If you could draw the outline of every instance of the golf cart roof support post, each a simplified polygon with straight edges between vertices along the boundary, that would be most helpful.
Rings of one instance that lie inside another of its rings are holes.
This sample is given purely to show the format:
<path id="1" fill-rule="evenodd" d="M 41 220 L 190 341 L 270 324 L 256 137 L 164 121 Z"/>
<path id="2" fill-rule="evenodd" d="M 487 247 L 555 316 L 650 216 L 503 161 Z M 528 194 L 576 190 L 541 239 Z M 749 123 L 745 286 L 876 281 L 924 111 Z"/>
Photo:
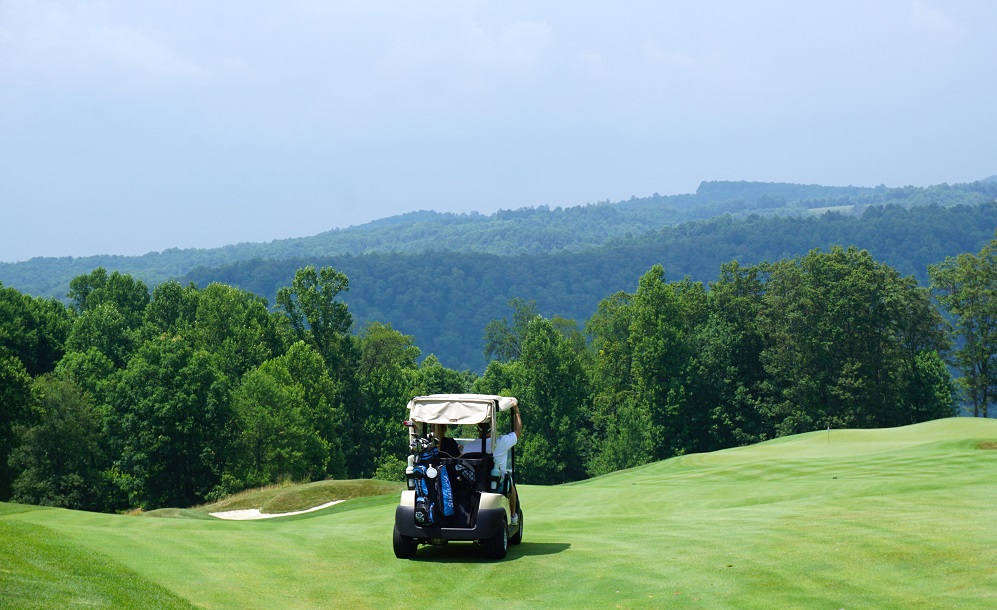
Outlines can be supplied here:
<path id="1" fill-rule="evenodd" d="M 498 432 L 497 424 L 498 422 L 497 414 L 499 407 L 499 403 L 497 399 L 492 402 L 494 402 L 494 407 L 490 411 L 490 416 L 489 437 L 492 441 L 492 450 L 494 453 Z M 491 471 L 498 467 L 498 465 L 494 458 L 494 454 L 492 452 L 490 461 L 491 463 Z"/>

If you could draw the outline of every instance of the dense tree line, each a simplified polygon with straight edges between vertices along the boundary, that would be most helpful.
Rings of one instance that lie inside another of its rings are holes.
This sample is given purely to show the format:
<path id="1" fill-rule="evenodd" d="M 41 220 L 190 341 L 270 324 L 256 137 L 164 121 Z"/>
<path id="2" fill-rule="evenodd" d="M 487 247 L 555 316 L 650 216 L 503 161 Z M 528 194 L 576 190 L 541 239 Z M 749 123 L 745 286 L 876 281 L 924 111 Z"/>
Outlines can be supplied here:
<path id="1" fill-rule="evenodd" d="M 932 268 L 933 288 L 953 320 L 952 333 L 925 287 L 861 249 L 835 247 L 769 263 L 727 262 L 715 282 L 667 281 L 663 265 L 650 265 L 631 292 L 619 291 L 603 297 L 582 324 L 569 318 L 541 315 L 534 300 L 511 298 L 512 317 L 500 316 L 480 326 L 489 363 L 482 375 L 445 368 L 433 355 L 422 360 L 413 338 L 380 321 L 357 327 L 343 296 L 351 287 L 347 274 L 330 267 L 302 267 L 277 294 L 273 310 L 263 297 L 217 282 L 203 288 L 168 281 L 150 291 L 142 281 L 100 268 L 72 280 L 69 306 L 0 286 L 0 499 L 104 511 L 133 507 L 188 506 L 248 487 L 278 482 L 350 477 L 400 478 L 406 446 L 403 409 L 411 395 L 467 391 L 517 395 L 526 421 L 517 467 L 524 482 L 549 484 L 574 480 L 673 456 L 746 444 L 789 434 L 824 428 L 893 426 L 953 415 L 958 396 L 985 416 L 997 379 L 994 333 L 997 238 L 978 253 L 947 259 Z M 964 375 L 954 383 L 945 360 L 956 337 L 951 361 Z"/>
<path id="2" fill-rule="evenodd" d="M 492 326 L 486 351 L 499 358 L 490 365 L 483 378 L 502 380 L 493 388 L 504 387 L 523 398 L 524 418 L 535 426 L 523 447 L 523 478 L 538 482 L 554 482 L 608 472 L 690 452 L 709 451 L 822 428 L 894 426 L 954 415 L 954 387 L 943 357 L 950 344 L 943 319 L 933 305 L 928 290 L 856 248 L 834 248 L 826 254 L 815 250 L 802 257 L 751 266 L 724 264 L 720 279 L 707 286 L 688 279 L 668 283 L 659 264 L 640 277 L 635 293 L 620 292 L 602 300 L 586 326 L 589 343 L 574 341 L 571 326 L 561 323 L 562 332 L 521 301 L 512 303 L 518 315 Z"/>
<path id="3" fill-rule="evenodd" d="M 447 370 L 432 358 L 416 363 L 420 354 L 410 338 L 384 324 L 370 324 L 356 333 L 351 315 L 338 295 L 348 289 L 348 278 L 333 269 L 305 267 L 297 272 L 290 286 L 280 289 L 274 311 L 262 297 L 216 282 L 202 289 L 169 281 L 153 289 L 129 276 L 99 268 L 72 281 L 69 304 L 27 296 L 0 286 L 0 499 L 94 510 L 114 510 L 129 507 L 187 506 L 238 490 L 285 480 L 306 481 L 326 478 L 396 476 L 402 467 L 404 407 L 410 394 L 467 390 L 470 376 Z"/>

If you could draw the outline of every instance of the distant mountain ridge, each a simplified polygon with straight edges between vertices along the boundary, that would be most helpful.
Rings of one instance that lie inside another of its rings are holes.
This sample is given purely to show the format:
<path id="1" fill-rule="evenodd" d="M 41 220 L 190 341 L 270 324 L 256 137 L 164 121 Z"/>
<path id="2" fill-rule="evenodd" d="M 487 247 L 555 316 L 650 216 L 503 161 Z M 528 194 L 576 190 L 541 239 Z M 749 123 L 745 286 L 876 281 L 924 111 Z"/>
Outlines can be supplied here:
<path id="1" fill-rule="evenodd" d="M 168 279 L 182 277 L 197 269 L 223 266 L 249 260 L 277 260 L 381 253 L 472 252 L 505 256 L 545 253 L 582 252 L 688 222 L 727 215 L 736 220 L 753 215 L 770 216 L 804 216 L 829 209 L 855 215 L 872 205 L 896 205 L 907 207 L 935 204 L 945 207 L 956 205 L 976 205 L 997 199 L 997 181 L 993 177 L 981 182 L 923 187 L 833 187 L 779 183 L 716 181 L 702 182 L 695 194 L 637 197 L 615 203 L 606 201 L 566 208 L 533 207 L 498 211 L 491 215 L 442 213 L 423 210 L 377 220 L 363 225 L 327 231 L 312 236 L 259 243 L 243 243 L 211 249 L 173 249 L 136 256 L 41 257 L 18 263 L 0 263 L 0 283 L 31 295 L 65 299 L 70 279 L 100 266 L 130 274 L 153 286 Z"/>

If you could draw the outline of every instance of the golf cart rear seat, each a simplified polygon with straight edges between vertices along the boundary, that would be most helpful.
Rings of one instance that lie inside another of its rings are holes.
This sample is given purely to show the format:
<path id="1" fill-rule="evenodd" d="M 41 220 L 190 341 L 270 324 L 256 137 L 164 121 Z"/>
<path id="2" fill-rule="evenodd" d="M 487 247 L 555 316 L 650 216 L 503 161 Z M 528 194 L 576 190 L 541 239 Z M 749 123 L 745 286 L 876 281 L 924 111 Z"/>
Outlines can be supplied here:
<path id="1" fill-rule="evenodd" d="M 440 458 L 441 464 L 446 466 L 450 475 L 451 485 L 473 491 L 489 491 L 489 478 L 493 462 L 492 456 L 484 453 L 465 453 L 457 458 Z"/>

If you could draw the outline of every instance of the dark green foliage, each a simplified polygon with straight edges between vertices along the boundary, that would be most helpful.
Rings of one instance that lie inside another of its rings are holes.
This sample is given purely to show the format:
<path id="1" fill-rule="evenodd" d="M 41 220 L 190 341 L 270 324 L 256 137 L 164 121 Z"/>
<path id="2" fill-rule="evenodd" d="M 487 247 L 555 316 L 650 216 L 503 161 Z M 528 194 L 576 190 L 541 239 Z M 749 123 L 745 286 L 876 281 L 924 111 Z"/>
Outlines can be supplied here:
<path id="1" fill-rule="evenodd" d="M 29 375 L 35 376 L 53 371 L 56 362 L 62 357 L 64 344 L 71 324 L 71 314 L 62 304 L 57 301 L 31 297 L 12 288 L 5 287 L 0 282 L 0 348 L 0 352 L 4 351 L 20 360 Z"/>
<path id="2" fill-rule="evenodd" d="M 12 486 L 12 500 L 19 503 L 45 505 L 88 510 L 98 510 L 104 507 L 104 489 L 102 473 L 106 467 L 103 440 L 104 421 L 102 414 L 87 394 L 71 380 L 44 374 L 33 381 L 31 392 L 31 413 L 26 423 L 17 427 L 18 444 L 11 457 L 11 466 L 19 473 Z"/>
<path id="3" fill-rule="evenodd" d="M 325 363 L 318 352 L 302 342 L 297 342 L 290 347 L 284 355 L 277 359 L 302 392 L 301 408 L 307 422 L 327 447 L 328 453 L 328 460 L 324 467 L 314 471 L 312 478 L 317 479 L 325 477 L 342 478 L 346 476 L 348 471 L 343 452 L 343 440 L 342 435 L 346 425 L 342 391 L 343 384 L 331 376 Z"/>
<path id="4" fill-rule="evenodd" d="M 346 366 L 352 363 L 353 356 L 349 336 L 353 323 L 352 317 L 345 303 L 338 299 L 349 287 L 349 281 L 346 275 L 330 267 L 324 267 L 317 271 L 312 265 L 296 270 L 290 286 L 279 289 L 276 295 L 277 308 L 283 312 L 296 339 L 305 341 L 316 349 L 326 362 L 335 376 L 344 371 Z"/>
<path id="5" fill-rule="evenodd" d="M 507 304 L 514 309 L 513 319 L 511 323 L 504 317 L 500 320 L 491 320 L 485 327 L 485 338 L 484 356 L 486 361 L 493 358 L 503 362 L 514 360 L 520 356 L 522 342 L 530 322 L 539 315 L 535 301 L 526 301 L 520 298 L 513 298 Z"/>
<path id="6" fill-rule="evenodd" d="M 136 328 L 128 326 L 126 319 L 112 303 L 102 303 L 87 310 L 75 317 L 66 344 L 66 351 L 73 353 L 81 353 L 94 349 L 112 362 L 115 367 L 119 368 L 125 365 L 139 342 Z"/>
<path id="7" fill-rule="evenodd" d="M 634 392 L 633 347 L 629 337 L 634 314 L 633 295 L 619 292 L 601 301 L 596 312 L 588 321 L 586 330 L 591 339 L 592 361 L 589 370 L 592 393 L 592 410 L 590 418 L 594 436 L 598 440 L 596 449 L 589 459 L 586 470 L 594 476 L 646 463 L 651 461 L 650 414 L 636 405 Z"/>
<path id="8" fill-rule="evenodd" d="M 29 415 L 29 396 L 30 378 L 19 359 L 6 354 L 0 348 L 0 500 L 9 500 L 11 483 L 16 474 L 8 465 L 8 459 L 11 454 L 15 438 L 14 427 L 27 422 Z"/>
<path id="9" fill-rule="evenodd" d="M 893 426 L 917 421 L 913 413 L 904 413 L 901 407 L 915 408 L 904 396 L 911 388 L 911 376 L 919 376 L 917 354 L 942 352 L 947 346 L 939 330 L 943 321 L 929 304 L 929 296 L 911 280 L 902 278 L 895 270 L 875 262 L 866 251 L 836 248 L 827 253 L 812 252 L 805 257 L 764 266 L 767 278 L 760 317 L 766 344 L 761 356 L 768 378 L 766 384 L 773 411 L 783 420 L 775 428 L 783 435 L 829 426 L 837 428 Z M 920 404 L 916 408 L 936 412 L 935 406 Z M 916 315 L 924 319 L 911 320 Z"/>
<path id="10" fill-rule="evenodd" d="M 411 396 L 417 396 L 441 393 L 469 393 L 477 376 L 467 371 L 458 371 L 444 367 L 434 355 L 430 354 L 419 364 L 418 369 L 414 374 L 413 384 L 411 388 Z"/>
<path id="11" fill-rule="evenodd" d="M 77 313 L 83 313 L 105 305 L 111 305 L 123 317 L 125 325 L 130 328 L 137 328 L 142 320 L 145 308 L 150 300 L 148 289 L 143 282 L 116 271 L 108 275 L 104 267 L 99 267 L 88 275 L 82 275 L 75 278 L 70 282 L 69 296 Z"/>
<path id="12" fill-rule="evenodd" d="M 700 439 L 705 413 L 695 408 L 693 368 L 694 358 L 692 337 L 704 314 L 705 292 L 702 285 L 685 282 L 665 284 L 663 267 L 656 265 L 641 278 L 633 302 L 633 316 L 630 329 L 635 406 L 650 417 L 649 451 L 652 459 L 662 459 L 693 450 L 701 450 Z"/>
<path id="13" fill-rule="evenodd" d="M 350 417 L 358 420 L 360 435 L 353 456 L 353 467 L 366 477 L 378 474 L 378 478 L 401 479 L 404 472 L 404 456 L 408 446 L 406 429 L 401 425 L 407 414 L 405 408 L 410 396 L 419 351 L 411 337 L 394 330 L 387 324 L 371 323 L 362 330 L 359 336 L 359 360 L 356 373 L 364 403 L 362 412 L 351 411 Z"/>
<path id="14" fill-rule="evenodd" d="M 854 245 L 869 252 L 874 258 L 926 284 L 928 265 L 960 252 L 979 249 L 990 238 L 997 223 L 997 205 L 987 204 L 974 207 L 921 206 L 909 209 L 895 206 L 866 213 L 863 217 L 830 213 L 802 218 L 752 216 L 739 220 L 729 216 L 663 229 L 596 249 L 570 253 L 521 255 L 506 257 L 475 253 L 429 252 L 420 255 L 390 254 L 244 262 L 220 269 L 199 269 L 186 278 L 202 286 L 217 280 L 272 298 L 276 287 L 289 284 L 298 267 L 330 265 L 349 277 L 349 293 L 340 295 L 357 323 L 389 320 L 394 328 L 413 337 L 424 353 L 434 353 L 445 366 L 482 372 L 485 366 L 483 329 L 492 321 L 501 326 L 512 298 L 535 304 L 538 314 L 581 320 L 589 318 L 606 295 L 631 288 L 653 264 L 663 264 L 673 278 L 686 277 L 703 283 L 715 280 L 721 265 L 734 260 L 746 266 L 802 255 L 817 247 L 826 250 L 837 244 Z"/>
<path id="15" fill-rule="evenodd" d="M 640 279 L 635 295 L 618 294 L 604 300 L 587 327 L 592 336 L 593 426 L 596 442 L 588 466 L 591 475 L 692 451 L 706 451 L 822 428 L 894 426 L 954 415 L 951 378 L 938 355 L 949 347 L 942 320 L 924 288 L 859 249 L 837 247 L 826 253 L 815 250 L 802 257 L 748 267 L 729 262 L 707 295 L 699 284 L 688 281 L 665 283 L 663 268 L 655 266 Z"/>
<path id="16" fill-rule="evenodd" d="M 303 387 L 294 380 L 285 363 L 278 359 L 265 363 L 259 368 L 246 374 L 232 396 L 232 405 L 238 420 L 240 435 L 235 455 L 240 459 L 228 470 L 247 487 L 261 486 L 285 479 L 297 481 L 324 479 L 330 460 L 330 445 L 321 437 L 305 411 L 306 404 Z"/>
<path id="17" fill-rule="evenodd" d="M 281 317 L 268 311 L 266 300 L 250 293 L 222 284 L 214 283 L 199 292 L 194 324 L 186 329 L 187 335 L 198 347 L 212 353 L 224 374 L 236 380 L 250 370 L 284 351 L 286 341 L 281 332 Z"/>
<path id="18" fill-rule="evenodd" d="M 549 320 L 537 317 L 530 321 L 522 340 L 521 355 L 512 367 L 512 382 L 511 393 L 518 398 L 523 421 L 523 437 L 517 448 L 517 470 L 520 474 L 519 480 L 525 483 L 555 484 L 584 478 L 584 457 L 587 452 L 586 436 L 589 401 L 588 383 L 578 354 L 567 339 L 556 330 Z"/>
<path id="19" fill-rule="evenodd" d="M 185 507 L 203 501 L 211 490 L 220 483 L 234 440 L 234 416 L 228 397 L 231 382 L 218 367 L 213 356 L 184 337 L 167 335 L 144 343 L 122 372 L 111 398 L 114 417 L 111 429 L 116 442 L 116 470 L 121 488 L 127 492 L 132 505 L 147 508 L 170 506 Z"/>
<path id="20" fill-rule="evenodd" d="M 66 342 L 66 352 L 85 352 L 94 347 L 119 368 L 124 365 L 140 341 L 139 333 L 150 298 L 148 290 L 144 283 L 115 271 L 109 276 L 104 268 L 99 267 L 89 274 L 76 277 L 70 282 L 70 295 L 74 311 L 78 314 L 74 320 Z"/>
<path id="21" fill-rule="evenodd" d="M 112 361 L 95 347 L 91 347 L 85 352 L 69 352 L 60 360 L 56 368 L 56 373 L 59 377 L 71 380 L 78 386 L 82 388 L 100 404 L 108 404 L 108 391 L 113 388 L 113 375 L 117 369 Z"/>
<path id="22" fill-rule="evenodd" d="M 150 336 L 144 337 L 147 339 L 163 333 L 174 334 L 186 332 L 195 325 L 200 299 L 199 292 L 195 286 L 191 285 L 184 287 L 175 281 L 167 281 L 157 286 L 153 292 L 151 301 L 145 312 L 145 330 Z"/>
<path id="23" fill-rule="evenodd" d="M 697 356 L 696 375 L 700 382 L 697 386 L 697 400 L 711 410 L 710 434 L 712 447 L 725 447 L 749 444 L 766 440 L 772 433 L 772 420 L 764 414 L 760 404 L 761 388 L 767 376 L 760 357 L 765 346 L 760 317 L 765 286 L 760 267 L 742 267 L 735 261 L 722 266 L 719 280 L 711 284 L 708 296 L 710 313 L 705 323 L 698 329 L 694 340 Z"/>

